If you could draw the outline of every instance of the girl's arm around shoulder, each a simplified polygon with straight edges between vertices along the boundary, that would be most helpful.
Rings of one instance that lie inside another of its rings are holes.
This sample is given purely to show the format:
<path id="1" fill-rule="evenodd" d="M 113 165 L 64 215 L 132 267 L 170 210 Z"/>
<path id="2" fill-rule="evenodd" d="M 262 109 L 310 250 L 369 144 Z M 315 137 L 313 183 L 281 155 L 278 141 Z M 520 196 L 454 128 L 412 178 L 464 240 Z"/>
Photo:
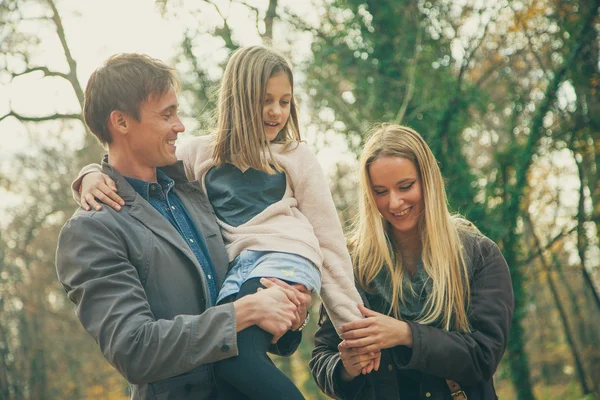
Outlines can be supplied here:
<path id="1" fill-rule="evenodd" d="M 407 321 L 411 326 L 413 338 L 413 351 L 395 351 L 394 355 L 399 366 L 403 368 L 414 369 L 446 379 L 451 379 L 467 386 L 483 381 L 487 381 L 493 376 L 506 348 L 512 315 L 514 310 L 514 298 L 509 268 L 497 245 L 486 237 L 477 235 L 472 246 L 465 246 L 466 251 L 474 253 L 470 255 L 473 271 L 470 283 L 471 293 L 471 301 L 468 313 L 468 318 L 471 328 L 470 333 L 448 332 L 438 328 Z"/>
<path id="2" fill-rule="evenodd" d="M 81 194 L 80 192 L 82 181 L 85 175 L 92 172 L 102 172 L 102 167 L 98 164 L 90 164 L 83 167 L 79 173 L 76 179 L 71 184 L 72 195 L 77 204 L 81 205 Z"/>

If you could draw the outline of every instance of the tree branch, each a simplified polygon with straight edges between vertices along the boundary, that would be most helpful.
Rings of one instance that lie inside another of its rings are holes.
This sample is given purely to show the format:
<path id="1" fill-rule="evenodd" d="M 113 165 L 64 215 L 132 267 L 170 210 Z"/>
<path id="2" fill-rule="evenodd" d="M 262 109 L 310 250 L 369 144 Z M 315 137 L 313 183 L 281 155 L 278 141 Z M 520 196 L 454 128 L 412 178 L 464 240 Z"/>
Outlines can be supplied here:
<path id="1" fill-rule="evenodd" d="M 517 22 L 522 28 L 521 32 L 525 35 L 528 41 L 529 49 L 530 49 L 543 72 L 545 76 L 548 76 L 547 69 L 544 64 L 542 60 L 540 55 L 533 48 L 532 37 L 529 33 L 529 26 L 528 28 L 527 23 L 518 18 L 517 17 Z M 514 4 L 511 3 L 510 7 L 517 15 L 517 10 L 515 9 Z"/>
<path id="2" fill-rule="evenodd" d="M 223 27 L 215 29 L 215 33 L 222 38 L 225 42 L 226 47 L 232 51 L 237 49 L 239 46 L 235 44 L 232 38 L 232 32 L 227 22 L 227 19 L 221 11 L 217 4 L 210 0 L 205 0 L 205 2 L 213 6 L 219 15 L 223 20 Z"/>
<path id="3" fill-rule="evenodd" d="M 309 32 L 318 37 L 328 42 L 332 41 L 331 40 L 330 36 L 326 33 L 318 29 L 307 24 L 301 17 L 294 13 L 286 9 L 285 13 L 281 13 L 278 18 L 283 21 L 284 21 L 300 31 Z M 290 17 L 285 19 L 283 17 L 285 15 Z"/>
<path id="4" fill-rule="evenodd" d="M 456 82 L 456 88 L 455 92 L 451 98 L 441 120 L 437 134 L 442 145 L 442 150 L 440 154 L 444 154 L 444 146 L 447 150 L 449 143 L 448 136 L 452 119 L 457 113 L 456 107 L 460 104 L 460 101 L 462 89 L 461 90 L 464 75 L 472 59 L 477 51 L 483 43 L 491 24 L 498 15 L 502 7 L 497 10 L 497 11 L 494 17 L 489 20 L 486 24 L 483 33 L 477 42 L 463 59 Z"/>
<path id="5" fill-rule="evenodd" d="M 540 258 L 542 266 L 546 272 L 545 276 L 548 283 L 558 312 L 561 320 L 565 336 L 569 345 L 572 355 L 576 365 L 576 370 L 582 390 L 584 394 L 589 394 L 590 390 L 587 384 L 583 365 L 580 354 L 576 347 L 568 321 L 567 314 L 561 302 L 557 287 L 551 271 L 551 267 L 543 255 Z M 533 224 L 527 211 L 525 214 L 525 219 L 530 226 L 532 236 L 539 253 L 542 254 L 543 250 L 542 250 L 540 241 L 535 232 Z"/>
<path id="6" fill-rule="evenodd" d="M 406 93 L 404 97 L 403 102 L 394 120 L 396 124 L 400 124 L 404 118 L 406 111 L 411 100 L 413 95 L 414 89 L 414 85 L 416 74 L 416 68 L 420 53 L 420 49 L 422 37 L 422 31 L 418 29 L 415 43 L 414 48 L 414 53 L 412 58 L 410 61 L 408 73 L 409 73 L 409 79 L 407 85 Z"/>
<path id="7" fill-rule="evenodd" d="M 12 73 L 13 78 L 16 77 L 28 74 L 34 72 L 38 71 L 42 71 L 44 74 L 44 76 L 56 76 L 69 80 L 69 76 L 67 74 L 55 71 L 50 70 L 48 67 L 44 66 L 40 66 L 38 67 L 34 67 L 28 68 L 21 72 L 17 73 Z"/>
<path id="8" fill-rule="evenodd" d="M 53 0 L 46 0 L 53 12 L 52 19 L 54 22 L 57 30 L 57 34 L 61 43 L 69 68 L 69 73 L 66 75 L 74 90 L 82 110 L 83 110 L 84 100 L 84 93 L 77 77 L 77 64 L 72 55 L 70 49 L 66 40 L 66 36 L 59 13 Z"/>
<path id="9" fill-rule="evenodd" d="M 260 14 L 260 10 L 256 7 L 249 4 L 243 1 L 238 1 L 237 3 L 242 5 L 248 8 L 249 9 L 254 13 L 255 17 L 255 22 L 258 32 L 260 17 L 259 19 Z M 265 35 L 261 35 L 261 36 L 264 40 L 264 36 L 266 36 L 266 32 Z M 271 34 L 270 39 L 272 39 L 272 35 Z"/>
<path id="10" fill-rule="evenodd" d="M 37 117 L 24 116 L 15 112 L 11 110 L 10 112 L 0 117 L 0 121 L 1 121 L 9 117 L 13 117 L 20 121 L 25 122 L 38 122 L 54 120 L 65 119 L 73 119 L 82 120 L 81 114 L 68 114 L 56 113 L 52 115 Z"/>
<path id="11" fill-rule="evenodd" d="M 573 41 L 573 47 L 570 53 L 549 83 L 545 93 L 543 100 L 537 109 L 531 123 L 530 133 L 526 144 L 521 153 L 524 160 L 523 164 L 515 166 L 516 174 L 517 174 L 513 200 L 509 206 L 508 215 L 517 215 L 520 202 L 517 200 L 522 194 L 525 189 L 530 166 L 533 162 L 533 155 L 536 153 L 535 148 L 543 134 L 543 121 L 546 114 L 555 101 L 557 91 L 565 76 L 581 52 L 585 42 L 583 39 L 594 27 L 594 22 L 598 14 L 598 9 L 600 6 L 600 0 L 595 0 L 595 4 L 591 9 L 590 13 L 579 34 Z"/>
<path id="12" fill-rule="evenodd" d="M 551 240 L 543 247 L 539 247 L 538 251 L 530 255 L 528 259 L 523 262 L 523 265 L 526 265 L 530 263 L 540 256 L 541 256 L 544 251 L 551 248 L 556 242 L 567 236 L 568 236 L 577 230 L 577 225 L 566 231 L 562 232 L 556 236 Z"/>
<path id="13" fill-rule="evenodd" d="M 276 12 L 277 6 L 277 0 L 269 0 L 269 6 L 264 20 L 265 26 L 265 32 L 264 36 L 270 40 L 274 39 L 273 38 L 273 29 L 274 21 L 277 16 Z"/>

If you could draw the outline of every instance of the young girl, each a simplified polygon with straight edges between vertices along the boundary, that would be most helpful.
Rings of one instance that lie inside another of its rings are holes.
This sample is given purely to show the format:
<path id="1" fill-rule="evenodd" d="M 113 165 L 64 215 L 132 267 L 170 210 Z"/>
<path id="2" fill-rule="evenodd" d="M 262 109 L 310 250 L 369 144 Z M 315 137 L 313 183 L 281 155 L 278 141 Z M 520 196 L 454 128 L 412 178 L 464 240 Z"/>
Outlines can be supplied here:
<path id="1" fill-rule="evenodd" d="M 350 245 L 357 281 L 370 309 L 360 306 L 366 318 L 342 325 L 340 339 L 326 314 L 322 318 L 310 367 L 316 382 L 328 396 L 340 399 L 462 399 L 497 400 L 493 382 L 493 375 L 506 348 L 514 301 L 509 269 L 498 247 L 481 233 L 469 222 L 451 215 L 448 210 L 443 180 L 436 160 L 424 140 L 412 129 L 395 124 L 376 129 L 365 145 L 360 161 L 360 206 L 355 228 L 350 238 Z M 366 376 L 361 375 L 361 368 L 370 362 L 370 352 L 381 351 L 381 361 L 386 367 Z"/>
<path id="2" fill-rule="evenodd" d="M 199 180 L 203 185 L 216 215 L 229 254 L 230 270 L 220 290 L 217 303 L 229 301 L 257 291 L 261 277 L 270 277 L 305 286 L 309 290 L 319 294 L 336 327 L 362 318 L 358 305 L 363 303 L 355 287 L 350 257 L 347 251 L 341 225 L 324 175 L 316 158 L 301 139 L 293 90 L 293 76 L 289 65 L 282 55 L 266 47 L 254 46 L 238 49 L 230 58 L 222 80 L 218 108 L 218 124 L 216 135 L 199 137 L 177 149 L 178 158 L 183 161 L 189 179 Z M 301 399 L 300 391 L 267 359 L 266 352 L 272 338 L 268 333 L 255 326 L 238 333 L 239 356 L 220 361 L 215 368 L 217 374 L 235 388 L 227 391 L 224 397 L 237 398 L 236 390 L 253 399 Z M 84 198 L 97 189 L 85 187 Z M 369 372 L 377 365 L 374 360 L 364 372 Z M 98 179 L 86 174 L 85 180 Z M 114 198 L 114 193 L 101 189 Z"/>

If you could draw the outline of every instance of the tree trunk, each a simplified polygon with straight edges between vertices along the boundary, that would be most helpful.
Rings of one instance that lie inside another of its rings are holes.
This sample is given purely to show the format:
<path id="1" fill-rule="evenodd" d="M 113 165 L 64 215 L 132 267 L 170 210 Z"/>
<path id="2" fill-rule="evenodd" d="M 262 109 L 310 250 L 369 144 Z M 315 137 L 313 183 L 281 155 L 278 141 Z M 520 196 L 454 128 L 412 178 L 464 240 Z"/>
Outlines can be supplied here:
<path id="1" fill-rule="evenodd" d="M 583 40 L 594 28 L 594 24 L 600 4 L 600 0 L 596 0 L 588 15 L 578 36 L 574 38 L 571 51 L 560 68 L 555 73 L 547 88 L 544 99 L 538 108 L 530 124 L 530 132 L 527 143 L 519 152 L 517 160 L 524 160 L 514 167 L 516 182 L 511 191 L 510 198 L 505 206 L 504 215 L 504 221 L 510 221 L 510 228 L 505 241 L 505 256 L 510 267 L 513 283 L 515 298 L 515 309 L 511 334 L 508 345 L 509 351 L 509 359 L 513 380 L 517 394 L 519 400 L 530 400 L 534 398 L 531 388 L 530 374 L 526 355 L 524 351 L 524 337 L 521 322 L 526 312 L 524 308 L 526 294 L 524 290 L 523 277 L 520 271 L 521 266 L 518 261 L 519 249 L 519 236 L 517 224 L 521 211 L 522 199 L 526 189 L 528 173 L 544 130 L 543 124 L 544 118 L 556 99 L 556 93 L 566 74 L 581 52 Z"/>
<path id="2" fill-rule="evenodd" d="M 598 312 L 600 312 L 600 297 L 586 266 L 587 262 L 586 255 L 587 244 L 588 242 L 584 224 L 586 222 L 586 218 L 584 206 L 585 200 L 585 179 L 583 167 L 581 162 L 576 162 L 578 169 L 580 183 L 578 207 L 577 220 L 577 247 L 580 260 L 580 266 L 585 285 L 589 291 L 593 298 Z"/>
<path id="3" fill-rule="evenodd" d="M 527 293 L 524 288 L 524 278 L 522 274 L 517 255 L 519 250 L 518 237 L 514 231 L 511 231 L 505 243 L 504 251 L 504 255 L 510 268 L 515 300 L 515 307 L 508 344 L 508 359 L 514 387 L 519 400 L 534 400 L 527 354 L 525 350 L 525 337 L 522 322 L 526 316 L 526 303 Z"/>
<path id="4" fill-rule="evenodd" d="M 545 273 L 546 280 L 552 293 L 553 300 L 558 311 L 563 328 L 564 334 L 570 349 L 576 368 L 577 375 L 583 394 L 586 395 L 591 393 L 591 391 L 587 384 L 585 372 L 582 360 L 575 343 L 568 321 L 567 314 L 560 299 L 560 298 L 556 284 L 552 275 L 552 271 L 543 254 L 539 257 Z M 536 245 L 536 247 L 539 251 L 543 251 L 540 241 L 535 232 L 532 225 L 531 228 L 531 233 Z M 531 220 L 526 216 L 527 221 L 531 226 Z"/>
<path id="5" fill-rule="evenodd" d="M 273 36 L 273 29 L 274 21 L 277 16 L 276 12 L 277 6 L 277 0 L 269 0 L 269 6 L 265 16 L 264 22 L 265 26 L 265 33 L 262 38 L 272 42 Z"/>

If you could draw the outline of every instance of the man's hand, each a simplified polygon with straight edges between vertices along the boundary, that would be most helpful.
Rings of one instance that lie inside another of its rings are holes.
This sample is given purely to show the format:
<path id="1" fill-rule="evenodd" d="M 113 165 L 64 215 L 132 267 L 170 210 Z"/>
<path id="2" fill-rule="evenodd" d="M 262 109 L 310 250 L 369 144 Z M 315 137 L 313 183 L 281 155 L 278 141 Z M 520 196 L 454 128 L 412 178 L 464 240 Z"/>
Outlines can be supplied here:
<path id="1" fill-rule="evenodd" d="M 272 334 L 274 343 L 291 328 L 295 320 L 299 301 L 293 291 L 279 286 L 274 286 L 243 297 L 233 303 L 236 315 L 236 328 L 238 332 L 250 326 L 255 325 Z"/>
<path id="2" fill-rule="evenodd" d="M 294 294 L 299 303 L 297 306 L 296 318 L 292 325 L 291 330 L 296 330 L 300 328 L 306 319 L 309 307 L 312 299 L 310 291 L 302 284 L 289 284 L 277 278 L 261 278 L 260 282 L 266 287 L 269 288 L 275 286 L 279 286 L 283 288 L 291 290 Z"/>
<path id="3" fill-rule="evenodd" d="M 95 200 L 99 200 L 103 203 L 111 207 L 117 211 L 120 211 L 121 207 L 125 204 L 124 200 L 116 193 L 117 189 L 114 181 L 107 175 L 100 172 L 90 172 L 83 177 L 81 184 L 81 206 L 88 211 L 90 211 L 92 207 L 98 211 L 102 209 L 102 206 Z"/>

